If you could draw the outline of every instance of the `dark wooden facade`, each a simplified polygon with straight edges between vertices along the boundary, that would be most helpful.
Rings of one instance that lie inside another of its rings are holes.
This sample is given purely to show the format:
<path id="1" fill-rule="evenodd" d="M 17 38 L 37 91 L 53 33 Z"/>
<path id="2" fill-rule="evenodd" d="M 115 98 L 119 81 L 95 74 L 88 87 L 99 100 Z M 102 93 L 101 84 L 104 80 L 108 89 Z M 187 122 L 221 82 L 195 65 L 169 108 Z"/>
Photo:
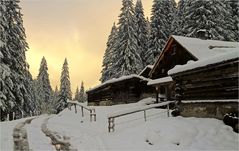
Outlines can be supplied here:
<path id="1" fill-rule="evenodd" d="M 164 49 L 159 56 L 152 70 L 150 71 L 149 76 L 152 79 L 156 79 L 166 77 L 168 76 L 168 71 L 173 68 L 177 65 L 182 65 L 186 64 L 189 60 L 197 61 L 198 59 L 194 56 L 179 43 L 172 37 L 170 37 Z M 156 92 L 156 96 L 164 95 L 166 96 L 165 100 L 174 100 L 175 98 L 174 93 L 175 95 L 175 83 L 173 82 L 169 82 L 167 83 L 162 83 L 156 84 L 154 85 Z M 157 97 L 156 100 L 161 99 Z"/>
<path id="2" fill-rule="evenodd" d="M 218 100 L 227 99 L 238 99 L 238 75 L 239 77 L 238 70 L 238 58 L 230 60 L 229 60 L 201 67 L 178 73 L 171 75 L 178 87 L 178 89 L 182 90 L 177 94 L 181 96 L 181 100 L 213 100 L 220 99 Z"/>
<path id="3" fill-rule="evenodd" d="M 94 89 L 87 92 L 86 92 L 88 96 L 88 104 L 91 105 L 111 105 L 129 103 L 133 103 L 138 101 L 141 99 L 155 95 L 154 94 L 154 88 L 151 86 L 147 86 L 147 80 L 143 80 L 140 78 L 136 77 L 132 77 L 130 78 L 114 82 L 107 83 Z"/>
<path id="4" fill-rule="evenodd" d="M 168 76 L 168 71 L 173 68 L 177 65 L 182 65 L 186 64 L 189 60 L 193 60 L 196 61 L 199 60 L 189 52 L 182 46 L 172 37 L 171 36 L 167 43 L 164 50 L 161 53 L 149 75 L 151 79 L 155 79 L 164 77 Z"/>

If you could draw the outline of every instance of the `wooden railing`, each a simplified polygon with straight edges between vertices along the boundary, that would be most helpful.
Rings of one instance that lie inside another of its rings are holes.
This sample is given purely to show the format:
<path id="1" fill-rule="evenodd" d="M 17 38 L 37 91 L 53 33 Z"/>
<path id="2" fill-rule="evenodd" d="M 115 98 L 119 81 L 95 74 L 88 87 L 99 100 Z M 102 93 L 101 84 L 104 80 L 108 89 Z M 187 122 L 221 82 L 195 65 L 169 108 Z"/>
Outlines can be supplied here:
<path id="1" fill-rule="evenodd" d="M 115 130 L 115 118 L 116 118 L 128 115 L 139 112 L 144 112 L 144 118 L 145 122 L 147 121 L 146 110 L 147 110 L 158 107 L 167 106 L 167 115 L 169 118 L 169 105 L 172 103 L 174 103 L 174 101 L 166 101 L 168 102 L 164 102 L 150 105 L 145 106 L 132 109 L 128 110 L 125 110 L 120 112 L 114 113 L 108 116 L 108 131 L 110 132 L 114 132 Z"/>
<path id="2" fill-rule="evenodd" d="M 77 107 L 75 106 L 79 106 L 81 109 L 81 114 L 83 118 L 84 116 L 84 108 L 87 112 L 88 110 L 90 114 L 90 122 L 95 121 L 96 121 L 96 113 L 95 109 L 86 107 L 87 106 L 84 106 L 78 102 L 76 101 L 69 101 L 68 99 L 67 103 L 69 104 L 69 108 L 71 111 L 71 108 L 72 104 L 75 108 L 75 113 L 77 113 Z"/>

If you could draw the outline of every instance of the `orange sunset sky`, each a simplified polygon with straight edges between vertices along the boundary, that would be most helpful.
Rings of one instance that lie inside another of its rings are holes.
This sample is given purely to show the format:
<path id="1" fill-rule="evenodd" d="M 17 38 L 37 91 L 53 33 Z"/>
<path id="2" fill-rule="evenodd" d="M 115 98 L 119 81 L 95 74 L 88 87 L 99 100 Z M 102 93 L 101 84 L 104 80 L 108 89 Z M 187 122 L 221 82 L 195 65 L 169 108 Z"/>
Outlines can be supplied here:
<path id="1" fill-rule="evenodd" d="M 120 9 L 122 6 L 122 0 L 22 0 L 20 4 L 22 9 L 24 24 L 25 30 L 26 28 L 27 41 L 29 45 L 29 50 L 26 54 L 28 62 L 30 66 L 30 71 L 35 79 L 37 75 L 42 57 L 45 56 L 48 64 L 48 71 L 52 88 L 55 89 L 56 84 L 59 89 L 60 74 L 65 56 L 68 60 L 71 84 L 73 94 L 78 84 L 80 86 L 81 81 L 84 81 L 85 89 L 91 88 L 99 84 L 100 84 L 99 79 L 101 75 L 101 69 L 103 56 L 106 46 L 106 44 L 113 22 L 118 22 L 118 16 L 120 13 Z M 150 17 L 151 12 L 152 0 L 142 0 L 146 16 Z"/>

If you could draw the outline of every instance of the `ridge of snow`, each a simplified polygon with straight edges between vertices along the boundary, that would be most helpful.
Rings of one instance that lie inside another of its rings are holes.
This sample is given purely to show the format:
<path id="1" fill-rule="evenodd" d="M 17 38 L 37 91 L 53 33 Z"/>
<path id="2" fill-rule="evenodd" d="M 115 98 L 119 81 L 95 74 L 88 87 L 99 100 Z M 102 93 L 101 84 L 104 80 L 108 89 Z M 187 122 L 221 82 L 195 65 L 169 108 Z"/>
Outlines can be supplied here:
<path id="1" fill-rule="evenodd" d="M 153 85 L 163 83 L 172 82 L 173 81 L 172 77 L 168 76 L 166 77 L 160 78 L 152 80 L 151 80 L 146 84 L 149 85 Z"/>
<path id="2" fill-rule="evenodd" d="M 208 103 L 223 102 L 239 102 L 239 99 L 225 99 L 221 100 L 183 100 L 180 102 L 185 103 Z"/>
<path id="3" fill-rule="evenodd" d="M 109 84 L 125 80 L 133 78 L 138 78 L 144 81 L 148 81 L 151 79 L 145 78 L 145 77 L 134 74 L 131 74 L 131 75 L 119 77 L 120 78 L 114 78 L 103 83 L 93 88 L 86 91 L 87 92 L 97 89 L 107 84 Z"/>
<path id="4" fill-rule="evenodd" d="M 232 48 L 239 48 L 239 43 L 237 42 L 222 41 L 216 40 L 203 40 L 198 38 L 194 38 L 181 36 L 172 35 L 172 37 L 186 49 L 199 60 L 211 57 L 216 55 L 219 54 L 232 51 L 231 47 Z M 218 49 L 218 47 L 220 48 L 220 47 L 224 49 Z"/>
<path id="5" fill-rule="evenodd" d="M 204 59 L 202 60 L 196 61 L 192 63 L 193 62 L 188 62 L 187 64 L 183 65 L 177 65 L 172 69 L 168 71 L 168 75 L 172 75 L 177 73 L 186 71 L 201 67 L 207 66 L 208 65 L 217 63 L 233 59 L 239 58 L 239 52 L 238 50 L 234 50 L 234 51 L 228 53 L 224 53 L 220 55 L 217 55 L 213 57 Z"/>

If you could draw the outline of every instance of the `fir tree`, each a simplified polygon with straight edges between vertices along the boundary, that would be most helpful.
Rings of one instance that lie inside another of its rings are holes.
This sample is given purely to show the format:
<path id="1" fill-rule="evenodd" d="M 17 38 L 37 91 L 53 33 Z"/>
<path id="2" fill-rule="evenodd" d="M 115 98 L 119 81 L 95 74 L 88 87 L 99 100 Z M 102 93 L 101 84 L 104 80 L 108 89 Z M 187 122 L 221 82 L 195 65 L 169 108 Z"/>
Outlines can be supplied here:
<path id="1" fill-rule="evenodd" d="M 115 56 L 113 57 L 117 58 L 116 62 L 113 64 L 113 68 L 114 76 L 112 77 L 119 77 L 125 75 L 135 74 L 139 73 L 140 70 L 142 70 L 142 61 L 140 55 L 140 50 L 138 45 L 136 32 L 135 30 L 137 29 L 136 25 L 136 21 L 132 0 L 123 0 L 123 6 L 121 9 L 121 13 L 119 17 L 118 30 L 116 49 L 117 51 Z"/>
<path id="2" fill-rule="evenodd" d="M 136 24 L 136 35 L 139 49 L 141 58 L 143 63 L 143 67 L 144 66 L 148 65 L 144 63 L 146 63 L 146 61 L 145 54 L 147 50 L 148 36 L 148 24 L 145 18 L 144 13 L 144 12 L 141 0 L 137 0 L 135 7 Z"/>
<path id="3" fill-rule="evenodd" d="M 234 35 L 231 36 L 235 36 L 231 38 L 235 41 L 239 41 L 239 33 L 238 35 L 239 29 L 239 1 L 237 0 L 225 0 L 223 1 L 226 6 L 229 13 L 229 15 L 228 13 L 230 19 L 232 16 L 232 21 L 233 23 L 231 27 L 228 28 L 231 28 L 232 31 L 234 31 Z M 228 21 L 230 21 L 229 19 Z"/>
<path id="4" fill-rule="evenodd" d="M 67 59 L 65 59 L 62 69 L 61 76 L 60 93 L 59 95 L 60 99 L 57 106 L 57 112 L 59 112 L 63 110 L 67 105 L 67 99 L 72 100 L 71 86 L 69 74 L 69 70 L 68 66 Z"/>
<path id="5" fill-rule="evenodd" d="M 102 75 L 100 80 L 102 83 L 112 78 L 113 73 L 114 75 L 112 67 L 113 63 L 115 63 L 115 58 L 113 56 L 115 55 L 116 51 L 115 47 L 117 34 L 117 28 L 114 22 L 113 28 L 112 26 L 111 32 L 108 38 L 107 46 L 104 56 L 103 60 L 102 71 L 101 70 Z"/>
<path id="6" fill-rule="evenodd" d="M 1 113 L 1 120 L 4 120 L 6 118 L 6 114 L 12 114 L 12 112 L 15 112 L 16 118 L 20 118 L 22 113 L 29 116 L 31 111 L 34 115 L 35 108 L 34 95 L 32 91 L 32 81 L 31 76 L 28 70 L 28 65 L 26 62 L 25 52 L 28 47 L 27 43 L 25 39 L 26 39 L 25 31 L 23 25 L 22 15 L 20 11 L 19 2 L 18 0 L 8 0 L 10 1 L 1 0 L 0 10 L 0 32 L 1 36 L 0 43 L 0 89 L 0 97 L 1 107 L 0 105 Z"/>
<path id="7" fill-rule="evenodd" d="M 79 102 L 80 101 L 79 90 L 78 86 L 77 86 L 75 94 L 74 100 Z"/>
<path id="8" fill-rule="evenodd" d="M 183 25 L 184 20 L 185 16 L 185 6 L 187 1 L 185 0 L 180 0 L 178 3 L 178 5 L 175 15 L 173 23 L 173 27 L 172 28 L 173 34 L 178 35 L 185 35 L 182 32 L 181 28 Z"/>
<path id="9" fill-rule="evenodd" d="M 231 15 L 230 17 L 230 12 L 227 8 L 227 6 L 223 1 L 215 0 L 188 0 L 185 7 L 185 22 L 184 22 L 182 30 L 185 35 L 185 36 L 192 37 L 197 37 L 197 31 L 201 29 L 205 29 L 206 30 L 211 34 L 211 38 L 215 40 L 227 40 L 231 41 L 234 39 L 235 35 L 235 31 L 233 31 L 233 19 Z"/>
<path id="10" fill-rule="evenodd" d="M 82 103 L 86 102 L 86 95 L 84 87 L 84 83 L 82 81 L 81 86 L 79 93 L 79 102 L 83 102 Z"/>
<path id="11" fill-rule="evenodd" d="M 39 91 L 38 95 L 39 95 L 41 100 L 38 101 L 50 102 L 52 99 L 52 92 L 53 94 L 52 89 L 50 83 L 48 71 L 47 62 L 44 56 L 41 61 L 41 63 L 38 76 L 37 75 L 38 89 L 38 93 Z"/>
<path id="12" fill-rule="evenodd" d="M 151 30 L 149 39 L 148 50 L 146 54 L 147 64 L 153 64 L 157 56 L 159 55 L 163 48 L 167 40 L 172 33 L 172 27 L 171 29 L 173 18 L 174 18 L 175 8 L 175 4 L 176 4 L 174 0 L 154 0 L 152 9 L 151 26 Z"/>
<path id="13" fill-rule="evenodd" d="M 53 98 L 51 104 L 52 109 L 52 113 L 57 113 L 57 109 L 56 111 L 58 103 L 60 98 L 59 97 L 59 91 L 57 86 L 56 86 L 54 91 L 53 92 Z"/>

